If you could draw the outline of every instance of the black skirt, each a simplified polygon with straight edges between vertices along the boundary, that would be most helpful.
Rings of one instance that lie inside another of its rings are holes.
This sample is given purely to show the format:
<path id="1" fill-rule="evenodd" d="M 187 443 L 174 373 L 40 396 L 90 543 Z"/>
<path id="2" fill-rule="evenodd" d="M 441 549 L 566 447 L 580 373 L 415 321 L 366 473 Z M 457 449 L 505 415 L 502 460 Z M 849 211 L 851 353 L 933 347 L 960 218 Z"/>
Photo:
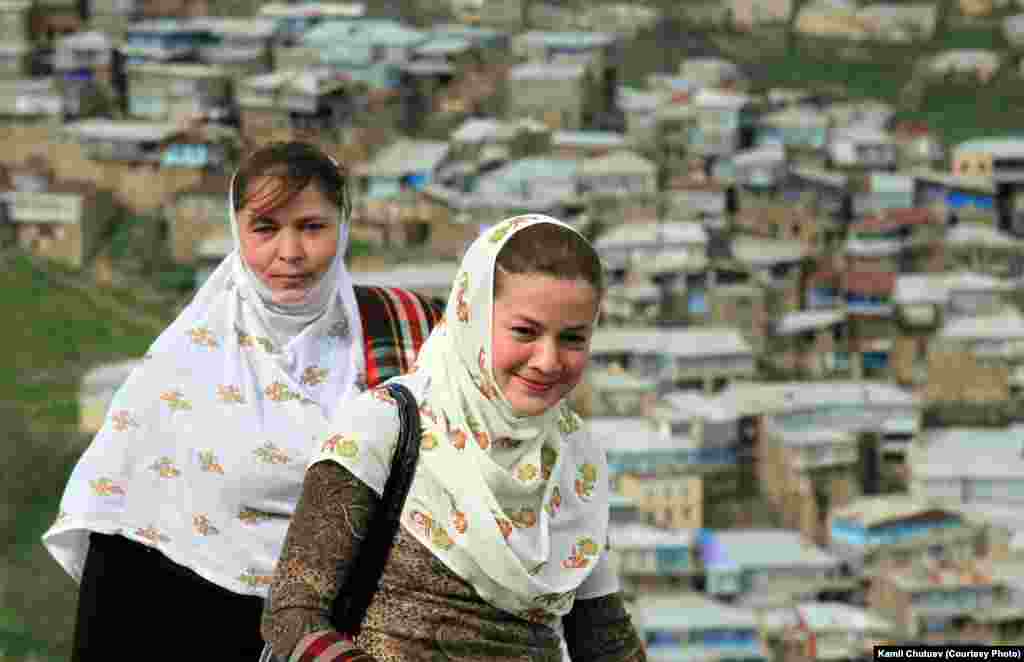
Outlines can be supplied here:
<path id="1" fill-rule="evenodd" d="M 92 533 L 80 588 L 72 662 L 85 662 L 143 658 L 233 660 L 252 662 L 258 660 L 263 644 L 259 631 L 263 598 L 236 594 L 208 581 L 189 569 L 174 563 L 158 551 L 121 536 Z"/>

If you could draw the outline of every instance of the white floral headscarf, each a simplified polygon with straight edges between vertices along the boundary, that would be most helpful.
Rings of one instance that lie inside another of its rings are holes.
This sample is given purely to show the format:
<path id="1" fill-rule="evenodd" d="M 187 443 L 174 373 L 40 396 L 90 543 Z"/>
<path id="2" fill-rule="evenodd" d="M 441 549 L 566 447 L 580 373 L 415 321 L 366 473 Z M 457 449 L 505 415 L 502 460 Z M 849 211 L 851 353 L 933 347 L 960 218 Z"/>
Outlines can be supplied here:
<path id="1" fill-rule="evenodd" d="M 244 265 L 233 204 L 228 195 L 235 250 L 223 260 L 179 317 L 156 339 L 145 359 L 114 396 L 105 423 L 75 467 L 64 492 L 56 522 L 42 537 L 47 549 L 74 579 L 80 579 L 92 532 L 118 534 L 160 550 L 164 555 L 215 583 L 237 593 L 265 596 L 298 498 L 312 442 L 323 437 L 331 414 L 361 391 L 365 367 L 360 317 L 351 278 L 343 262 L 348 227 L 339 228 L 336 256 L 307 303 L 293 310 L 269 307 L 257 277 Z"/>
<path id="2" fill-rule="evenodd" d="M 445 322 L 436 328 L 422 349 L 413 374 L 397 378 L 417 395 L 424 429 L 419 465 L 402 518 L 404 527 L 459 576 L 471 583 L 482 598 L 500 608 L 538 622 L 552 622 L 571 608 L 578 589 L 604 558 L 608 517 L 608 480 L 604 450 L 592 444 L 579 419 L 564 400 L 541 415 L 518 417 L 495 382 L 491 361 L 493 290 L 496 256 L 509 238 L 525 227 L 541 223 L 563 224 L 546 216 L 528 215 L 510 218 L 478 237 L 465 254 L 446 308 Z M 331 460 L 343 465 L 375 490 L 381 493 L 397 432 L 395 410 L 386 391 L 375 388 L 333 419 L 329 434 L 312 461 Z"/>

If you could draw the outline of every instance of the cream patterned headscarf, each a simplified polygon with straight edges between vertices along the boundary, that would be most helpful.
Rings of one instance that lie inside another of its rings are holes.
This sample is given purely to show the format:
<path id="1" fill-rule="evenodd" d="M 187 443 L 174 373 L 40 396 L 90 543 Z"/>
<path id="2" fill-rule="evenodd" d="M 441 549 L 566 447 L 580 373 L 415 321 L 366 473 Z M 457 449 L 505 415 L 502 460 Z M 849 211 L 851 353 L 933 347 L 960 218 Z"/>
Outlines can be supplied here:
<path id="1" fill-rule="evenodd" d="M 580 586 L 604 557 L 608 519 L 608 479 L 604 452 L 590 441 L 579 418 L 564 400 L 539 416 L 518 417 L 494 381 L 491 362 L 493 292 L 495 259 L 505 242 L 523 228 L 540 223 L 564 224 L 542 215 L 529 215 L 510 218 L 483 234 L 467 250 L 448 301 L 444 323 L 435 329 L 421 351 L 414 374 L 395 379 L 409 386 L 418 399 L 424 429 L 418 470 L 402 516 L 403 526 L 459 576 L 471 583 L 482 598 L 499 608 L 534 621 L 549 623 L 569 610 Z M 397 433 L 396 412 L 385 391 L 376 389 L 365 394 L 332 421 L 329 434 L 312 461 L 331 460 L 343 465 L 380 493 Z"/>
<path id="2" fill-rule="evenodd" d="M 221 586 L 238 593 L 265 595 L 290 521 L 299 495 L 311 444 L 324 435 L 330 415 L 361 390 L 364 359 L 361 322 L 352 281 L 343 263 L 348 227 L 339 228 L 337 250 L 332 265 L 300 307 L 268 306 L 259 281 L 244 264 L 234 210 L 228 195 L 235 249 L 215 270 L 185 310 L 155 341 L 146 357 L 114 397 L 104 425 L 80 459 L 67 484 L 56 522 L 42 537 L 47 549 L 76 581 L 81 575 L 91 531 L 121 535 L 158 549 L 169 558 Z"/>

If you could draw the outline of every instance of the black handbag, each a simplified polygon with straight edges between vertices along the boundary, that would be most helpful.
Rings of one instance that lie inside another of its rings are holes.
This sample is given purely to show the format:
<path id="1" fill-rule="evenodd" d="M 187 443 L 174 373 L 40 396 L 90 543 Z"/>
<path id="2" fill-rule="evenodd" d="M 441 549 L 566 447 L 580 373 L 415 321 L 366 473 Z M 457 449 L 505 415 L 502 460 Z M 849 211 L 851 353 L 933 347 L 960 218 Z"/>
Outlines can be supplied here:
<path id="1" fill-rule="evenodd" d="M 360 544 L 353 565 L 332 606 L 331 623 L 335 629 L 354 638 L 359 634 L 368 607 L 378 588 L 383 572 L 400 525 L 400 517 L 415 473 L 421 441 L 421 429 L 418 405 L 414 396 L 404 385 L 389 383 L 379 388 L 386 388 L 396 403 L 399 415 L 400 430 L 389 473 L 379 502 L 365 539 Z M 268 643 L 259 658 L 260 662 L 277 662 Z"/>

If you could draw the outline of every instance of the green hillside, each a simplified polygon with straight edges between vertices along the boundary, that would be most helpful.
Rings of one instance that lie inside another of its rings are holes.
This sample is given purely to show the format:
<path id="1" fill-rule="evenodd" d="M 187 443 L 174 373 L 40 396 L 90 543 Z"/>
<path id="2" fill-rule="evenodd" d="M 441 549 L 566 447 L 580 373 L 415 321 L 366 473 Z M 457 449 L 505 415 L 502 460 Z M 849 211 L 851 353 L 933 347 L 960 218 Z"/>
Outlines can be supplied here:
<path id="1" fill-rule="evenodd" d="M 85 276 L 50 263 L 35 261 L 16 251 L 0 252 L 0 343 L 6 350 L 0 365 L 0 424 L 5 442 L 0 447 L 0 460 L 5 476 L 0 492 L 0 531 L 5 532 L 0 547 L 0 660 L 66 659 L 73 623 L 76 587 L 39 544 L 39 537 L 53 518 L 66 477 L 88 440 L 76 431 L 78 380 L 88 369 L 108 361 L 140 356 L 173 315 L 173 306 L 162 302 L 145 288 L 99 289 Z"/>

